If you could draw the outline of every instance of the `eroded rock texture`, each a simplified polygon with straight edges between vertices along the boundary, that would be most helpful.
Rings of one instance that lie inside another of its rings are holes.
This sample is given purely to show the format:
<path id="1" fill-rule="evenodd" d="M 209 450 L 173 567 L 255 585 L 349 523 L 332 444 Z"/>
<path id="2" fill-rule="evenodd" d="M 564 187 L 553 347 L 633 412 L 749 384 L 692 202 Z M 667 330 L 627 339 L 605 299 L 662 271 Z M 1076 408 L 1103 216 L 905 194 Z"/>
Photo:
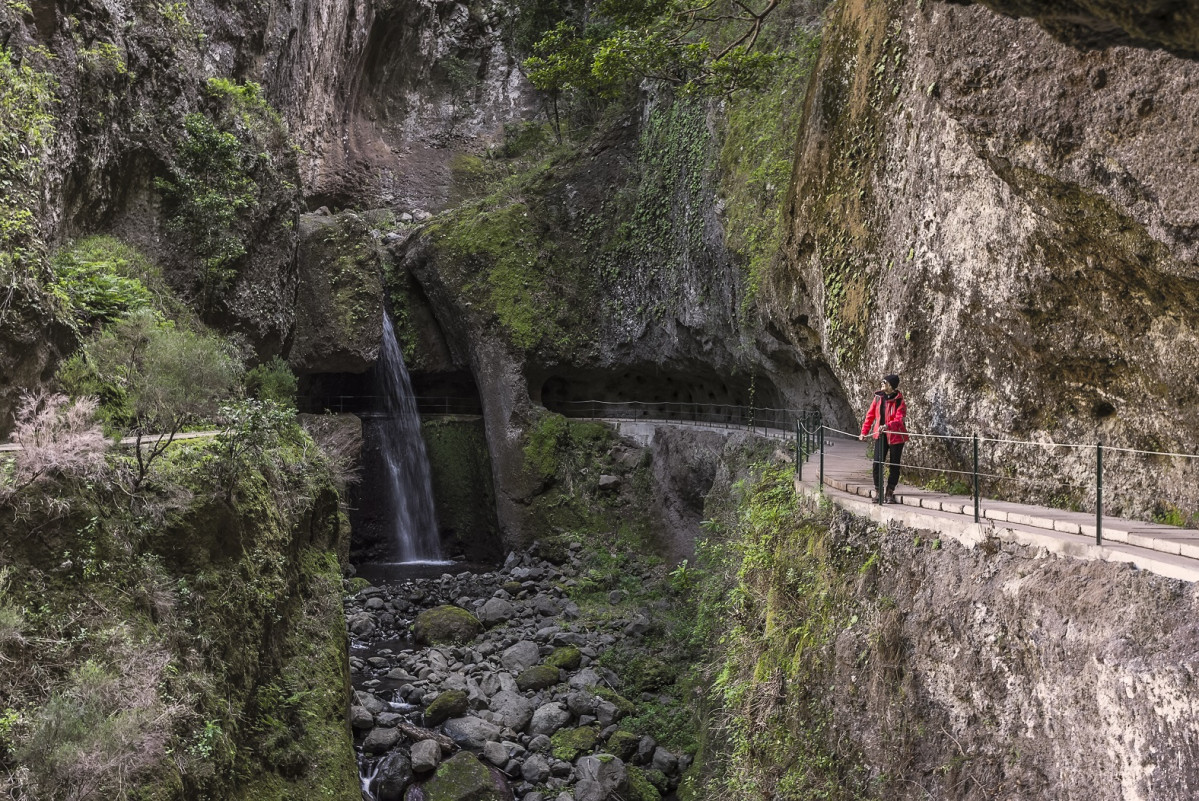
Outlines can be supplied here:
<path id="1" fill-rule="evenodd" d="M 1139 448 L 1196 450 L 1199 434 L 1176 421 L 1193 418 L 1199 406 L 1186 385 L 1199 356 L 1199 264 L 1199 153 L 1193 145 L 1199 113 L 1199 63 L 1155 50 L 1115 46 L 1103 51 L 1076 49 L 1053 38 L 1034 21 L 1004 18 L 982 8 L 918 3 L 871 4 L 852 0 L 835 7 L 825 38 L 798 148 L 786 269 L 775 275 L 768 304 L 776 320 L 809 314 L 823 335 L 823 350 L 859 412 L 883 372 L 901 372 L 916 431 L 1094 442 L 1099 439 Z M 1093 491 L 1093 455 L 997 447 L 991 455 L 998 470 L 1063 475 L 1056 490 L 1079 502 Z M 1107 480 L 1129 490 L 1147 469 L 1165 474 L 1163 490 L 1178 500 L 1195 497 L 1181 463 L 1147 465 L 1128 456 Z"/>

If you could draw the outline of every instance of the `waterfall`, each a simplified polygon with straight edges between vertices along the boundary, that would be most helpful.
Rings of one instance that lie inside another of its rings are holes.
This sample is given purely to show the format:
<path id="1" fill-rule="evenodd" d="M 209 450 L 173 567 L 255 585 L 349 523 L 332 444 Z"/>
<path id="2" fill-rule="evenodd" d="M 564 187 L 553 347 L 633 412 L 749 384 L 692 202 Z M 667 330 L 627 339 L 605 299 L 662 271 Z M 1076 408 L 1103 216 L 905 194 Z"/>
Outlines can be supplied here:
<path id="1" fill-rule="evenodd" d="M 380 445 L 388 473 L 386 485 L 387 501 L 391 513 L 398 561 L 402 563 L 436 561 L 441 558 L 427 453 L 421 433 L 420 420 L 409 377 L 390 317 L 385 312 L 382 350 L 376 374 L 384 401 L 385 416 L 380 427 Z"/>

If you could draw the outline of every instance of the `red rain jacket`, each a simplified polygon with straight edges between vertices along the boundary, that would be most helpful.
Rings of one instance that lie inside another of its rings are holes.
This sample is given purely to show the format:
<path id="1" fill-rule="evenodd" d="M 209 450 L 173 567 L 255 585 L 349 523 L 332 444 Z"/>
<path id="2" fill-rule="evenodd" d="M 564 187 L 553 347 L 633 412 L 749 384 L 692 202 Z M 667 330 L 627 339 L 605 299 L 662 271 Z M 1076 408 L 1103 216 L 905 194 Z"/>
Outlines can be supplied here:
<path id="1" fill-rule="evenodd" d="M 887 398 L 881 390 L 876 392 L 871 406 L 866 415 L 861 431 L 863 436 L 870 432 L 875 440 L 879 436 L 879 422 L 884 423 L 887 429 L 888 444 L 900 444 L 905 442 L 909 439 L 904 422 L 906 415 L 906 404 L 901 393 L 897 391 L 894 397 Z M 880 404 L 885 405 L 880 415 Z"/>

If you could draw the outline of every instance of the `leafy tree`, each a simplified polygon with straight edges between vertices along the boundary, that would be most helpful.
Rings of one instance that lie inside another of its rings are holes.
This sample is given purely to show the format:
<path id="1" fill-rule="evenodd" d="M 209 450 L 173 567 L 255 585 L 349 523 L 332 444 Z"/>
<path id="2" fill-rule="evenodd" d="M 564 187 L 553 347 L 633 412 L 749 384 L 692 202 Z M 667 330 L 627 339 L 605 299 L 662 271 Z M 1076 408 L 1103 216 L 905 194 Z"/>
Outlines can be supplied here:
<path id="1" fill-rule="evenodd" d="M 216 468 L 220 482 L 225 489 L 227 499 L 232 501 L 238 476 L 252 466 L 253 461 L 278 442 L 282 433 L 295 424 L 295 410 L 269 400 L 244 399 L 239 401 L 221 405 L 220 412 L 224 425 L 217 438 L 217 448 L 218 458 Z"/>
<path id="2" fill-rule="evenodd" d="M 73 394 L 98 394 L 104 402 L 104 412 L 109 422 L 136 436 L 137 487 L 143 481 L 151 466 L 184 428 L 214 416 L 221 402 L 233 396 L 239 384 L 240 368 L 218 336 L 179 328 L 144 309 L 111 326 L 67 363 L 59 377 Z"/>
<path id="3" fill-rule="evenodd" d="M 757 49 L 766 19 L 780 5 L 778 0 L 601 0 L 586 3 L 579 13 L 572 14 L 544 32 L 531 47 L 532 55 L 524 61 L 531 82 L 546 93 L 556 130 L 560 128 L 558 102 L 563 96 L 597 95 L 610 100 L 646 78 L 686 90 L 725 93 L 758 86 L 780 55 Z"/>

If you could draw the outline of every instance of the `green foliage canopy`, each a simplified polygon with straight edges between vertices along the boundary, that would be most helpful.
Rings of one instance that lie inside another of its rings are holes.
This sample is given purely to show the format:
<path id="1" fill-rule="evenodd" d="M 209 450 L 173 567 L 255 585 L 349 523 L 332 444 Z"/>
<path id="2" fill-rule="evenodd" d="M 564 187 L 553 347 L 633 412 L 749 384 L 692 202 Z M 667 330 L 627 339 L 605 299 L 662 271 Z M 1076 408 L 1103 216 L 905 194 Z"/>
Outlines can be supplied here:
<path id="1" fill-rule="evenodd" d="M 756 4 L 739 0 L 711 0 L 695 3 L 678 0 L 602 0 L 586 3 L 581 11 L 549 28 L 532 46 L 532 55 L 524 61 L 531 83 L 553 96 L 573 92 L 593 93 L 613 99 L 631 85 L 648 78 L 688 90 L 698 89 L 719 93 L 757 86 L 779 55 L 756 49 L 766 18 L 777 8 L 779 0 L 765 0 Z"/>

